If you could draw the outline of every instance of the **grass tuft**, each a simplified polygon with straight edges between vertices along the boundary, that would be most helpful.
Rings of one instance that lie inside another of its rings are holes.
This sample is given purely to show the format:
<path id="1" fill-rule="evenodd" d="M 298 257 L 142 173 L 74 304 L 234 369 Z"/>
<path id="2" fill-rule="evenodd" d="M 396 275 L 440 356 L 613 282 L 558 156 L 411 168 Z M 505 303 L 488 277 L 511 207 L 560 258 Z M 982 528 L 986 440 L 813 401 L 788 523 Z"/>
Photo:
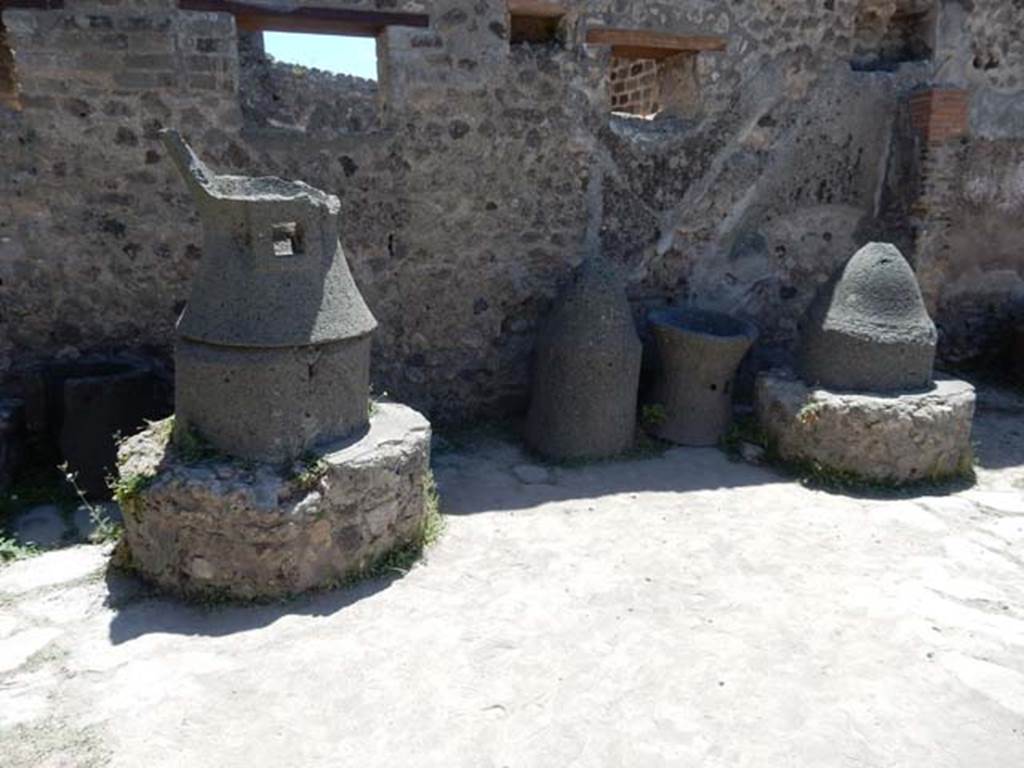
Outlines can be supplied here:
<path id="1" fill-rule="evenodd" d="M 4 536 L 0 536 L 0 563 L 6 563 L 31 557 L 40 553 L 40 549 L 33 544 L 21 544 L 14 539 Z"/>

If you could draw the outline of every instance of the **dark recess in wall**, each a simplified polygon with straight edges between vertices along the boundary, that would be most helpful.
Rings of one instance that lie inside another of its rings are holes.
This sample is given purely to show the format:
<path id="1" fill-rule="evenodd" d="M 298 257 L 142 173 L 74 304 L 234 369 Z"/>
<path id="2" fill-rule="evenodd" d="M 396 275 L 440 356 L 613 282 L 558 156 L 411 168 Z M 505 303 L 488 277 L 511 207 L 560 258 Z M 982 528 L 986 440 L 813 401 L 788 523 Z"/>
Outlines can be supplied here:
<path id="1" fill-rule="evenodd" d="M 898 12 L 886 21 L 873 10 L 867 10 L 858 15 L 856 22 L 856 32 L 859 42 L 850 67 L 857 71 L 895 71 L 900 64 L 928 60 L 932 55 L 932 31 L 934 20 L 933 13 L 926 11 Z"/>

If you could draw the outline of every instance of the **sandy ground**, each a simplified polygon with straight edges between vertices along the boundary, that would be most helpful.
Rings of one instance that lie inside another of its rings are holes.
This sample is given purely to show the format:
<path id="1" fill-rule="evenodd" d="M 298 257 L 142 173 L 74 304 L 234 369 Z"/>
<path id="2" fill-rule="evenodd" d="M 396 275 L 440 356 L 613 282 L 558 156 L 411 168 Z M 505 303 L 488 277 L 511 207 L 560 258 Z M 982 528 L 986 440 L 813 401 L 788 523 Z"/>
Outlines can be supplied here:
<path id="1" fill-rule="evenodd" d="M 132 579 L 105 574 L 105 548 L 82 546 L 51 553 L 0 569 L 0 762 L 5 768 L 102 765 L 142 767 L 373 766 L 751 766 L 1010 767 L 1024 765 L 1024 409 L 1018 400 L 989 396 L 975 426 L 982 466 L 978 486 L 950 494 L 889 499 L 848 497 L 807 489 L 767 469 L 729 462 L 717 449 L 676 449 L 652 459 L 548 470 L 533 467 L 512 443 L 485 437 L 435 458 L 449 528 L 423 563 L 404 576 L 274 606 L 200 608 L 155 596 Z"/>

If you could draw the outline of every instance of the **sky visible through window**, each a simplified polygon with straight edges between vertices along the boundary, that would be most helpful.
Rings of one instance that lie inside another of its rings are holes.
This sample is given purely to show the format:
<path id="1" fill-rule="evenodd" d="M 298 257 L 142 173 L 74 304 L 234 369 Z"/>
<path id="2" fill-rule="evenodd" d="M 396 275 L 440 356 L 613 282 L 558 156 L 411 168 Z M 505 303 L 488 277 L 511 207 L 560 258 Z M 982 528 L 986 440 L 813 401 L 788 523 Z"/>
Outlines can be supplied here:
<path id="1" fill-rule="evenodd" d="M 376 38 L 332 35 L 274 32 L 268 31 L 263 33 L 265 50 L 278 61 L 319 69 L 334 73 L 353 75 L 373 80 L 377 80 Z"/>

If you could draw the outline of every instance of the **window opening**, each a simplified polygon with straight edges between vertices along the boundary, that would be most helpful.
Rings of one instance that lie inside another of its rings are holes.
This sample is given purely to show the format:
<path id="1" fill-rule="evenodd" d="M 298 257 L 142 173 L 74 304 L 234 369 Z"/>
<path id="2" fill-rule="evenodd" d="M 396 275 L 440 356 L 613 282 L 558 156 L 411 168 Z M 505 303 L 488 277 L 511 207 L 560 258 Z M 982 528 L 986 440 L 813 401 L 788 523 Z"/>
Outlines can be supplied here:
<path id="1" fill-rule="evenodd" d="M 509 22 L 509 40 L 511 45 L 528 44 L 553 44 L 560 43 L 560 26 L 567 10 L 559 4 L 540 0 L 508 0 Z"/>

